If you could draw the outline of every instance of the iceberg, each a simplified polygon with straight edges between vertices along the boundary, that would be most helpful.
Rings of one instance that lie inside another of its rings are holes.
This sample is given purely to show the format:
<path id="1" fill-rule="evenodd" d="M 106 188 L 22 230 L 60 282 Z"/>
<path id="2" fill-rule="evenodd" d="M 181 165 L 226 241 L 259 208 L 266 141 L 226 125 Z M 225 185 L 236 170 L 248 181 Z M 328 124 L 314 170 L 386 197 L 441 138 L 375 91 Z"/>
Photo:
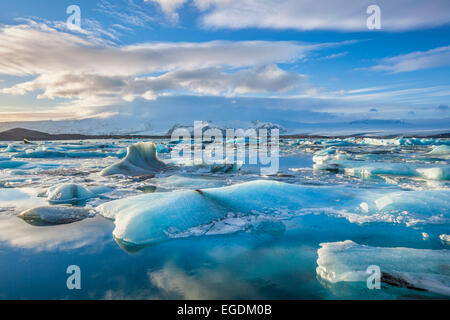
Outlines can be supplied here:
<path id="1" fill-rule="evenodd" d="M 3 150 L 3 152 L 10 153 L 15 153 L 20 152 L 20 151 L 16 149 L 14 145 L 10 144 Z"/>
<path id="2" fill-rule="evenodd" d="M 43 206 L 45 207 L 40 207 L 29 209 L 19 214 L 18 217 L 22 218 L 26 222 L 32 225 L 37 226 L 43 226 L 61 224 L 66 224 L 82 220 L 88 217 L 93 215 L 93 211 L 87 209 L 68 206 Z"/>
<path id="3" fill-rule="evenodd" d="M 130 176 L 137 176 L 156 173 L 168 168 L 168 167 L 158 156 L 156 147 L 153 142 L 140 142 L 129 146 L 128 145 L 126 157 L 123 160 L 106 168 L 101 171 L 101 175 L 106 176 L 120 174 Z"/>
<path id="4" fill-rule="evenodd" d="M 65 184 L 60 184 L 49 188 L 46 193 L 47 199 L 50 203 L 70 203 L 74 202 L 87 200 L 96 196 L 96 194 L 80 185 L 67 183 Z"/>
<path id="5" fill-rule="evenodd" d="M 390 248 L 361 245 L 349 240 L 340 242 L 322 243 L 318 252 L 318 256 L 316 272 L 319 277 L 331 283 L 342 282 L 366 282 L 370 274 L 365 272 L 369 266 L 379 266 L 381 273 L 381 281 L 391 285 L 419 290 L 424 290 L 444 295 L 450 296 L 450 251 L 446 250 L 417 249 L 400 247 Z"/>
<path id="6" fill-rule="evenodd" d="M 433 155 L 449 155 L 450 153 L 450 146 L 448 145 L 440 145 L 435 147 L 429 152 L 426 154 Z"/>
<path id="7" fill-rule="evenodd" d="M 143 245 L 169 239 L 171 234 L 185 232 L 201 226 L 207 226 L 228 219 L 230 213 L 239 217 L 259 216 L 274 220 L 281 220 L 300 215 L 321 213 L 343 218 L 356 223 L 379 222 L 399 223 L 410 225 L 448 222 L 448 213 L 450 206 L 450 190 L 400 191 L 384 190 L 378 191 L 344 187 L 322 187 L 297 185 L 268 180 L 259 180 L 225 187 L 146 194 L 107 202 L 96 208 L 99 213 L 105 217 L 114 220 L 115 226 L 113 236 L 127 244 Z M 361 206 L 362 201 L 366 204 Z"/>
<path id="8" fill-rule="evenodd" d="M 450 166 L 446 165 L 432 167 L 428 166 L 421 167 L 416 164 L 376 162 L 349 160 L 345 160 L 345 155 L 334 154 L 336 155 L 323 155 L 325 156 L 315 155 L 313 158 L 314 163 L 313 170 L 323 170 L 328 171 L 341 172 L 347 175 L 363 178 L 373 178 L 382 175 L 388 175 L 414 177 L 421 177 L 430 180 L 450 180 Z"/>
<path id="9" fill-rule="evenodd" d="M 159 187 L 171 189 L 188 189 L 209 188 L 223 186 L 224 182 L 218 179 L 205 176 L 206 177 L 200 177 L 193 175 L 192 176 L 175 174 L 167 177 L 161 177 L 156 180 L 156 182 Z"/>

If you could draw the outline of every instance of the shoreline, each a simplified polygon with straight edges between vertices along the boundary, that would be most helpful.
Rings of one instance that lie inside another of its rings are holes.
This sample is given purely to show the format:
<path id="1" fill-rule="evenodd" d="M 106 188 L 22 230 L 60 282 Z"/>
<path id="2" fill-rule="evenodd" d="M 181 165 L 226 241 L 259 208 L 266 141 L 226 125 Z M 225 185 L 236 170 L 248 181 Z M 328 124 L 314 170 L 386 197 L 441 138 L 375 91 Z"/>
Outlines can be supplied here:
<path id="1" fill-rule="evenodd" d="M 15 128 L 6 131 L 0 132 L 0 141 L 22 141 L 26 139 L 30 141 L 60 141 L 83 140 L 109 140 L 132 139 L 171 139 L 171 137 L 166 135 L 135 135 L 131 134 L 125 135 L 95 135 L 73 134 L 68 133 L 60 134 L 51 134 L 38 131 L 19 128 Z M 369 136 L 361 134 L 337 135 L 314 135 L 300 134 L 280 135 L 279 139 L 334 139 L 357 138 L 371 138 L 388 139 L 403 136 L 407 138 L 450 138 L 450 131 L 445 133 L 428 135 L 414 134 L 398 134 L 374 135 Z"/>

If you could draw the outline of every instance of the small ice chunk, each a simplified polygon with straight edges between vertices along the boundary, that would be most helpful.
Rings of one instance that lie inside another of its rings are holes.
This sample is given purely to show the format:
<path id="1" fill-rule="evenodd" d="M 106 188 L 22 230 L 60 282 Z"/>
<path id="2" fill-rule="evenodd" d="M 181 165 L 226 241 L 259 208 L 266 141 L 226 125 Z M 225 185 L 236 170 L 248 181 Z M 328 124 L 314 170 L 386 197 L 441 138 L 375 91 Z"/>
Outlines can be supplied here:
<path id="1" fill-rule="evenodd" d="M 429 152 L 426 154 L 433 155 L 443 155 L 450 154 L 450 146 L 446 145 L 440 145 L 435 147 Z"/>
<path id="2" fill-rule="evenodd" d="M 449 191 L 445 190 L 410 191 L 375 190 L 354 188 L 305 186 L 266 180 L 258 180 L 225 187 L 184 191 L 153 193 L 111 201 L 103 204 L 97 208 L 102 215 L 115 220 L 114 236 L 126 242 L 137 244 L 145 244 L 167 239 L 166 232 L 172 227 L 180 232 L 216 221 L 225 219 L 229 212 L 240 213 L 244 216 L 263 214 L 272 217 L 288 217 L 299 215 L 323 213 L 333 216 L 344 217 L 351 222 L 361 223 L 372 222 L 385 222 L 412 225 L 431 223 L 444 223 L 448 221 Z M 367 203 L 367 212 L 362 211 L 361 202 Z"/>
<path id="3" fill-rule="evenodd" d="M 362 212 L 368 213 L 369 211 L 369 207 L 367 203 L 366 202 L 362 202 L 360 205 L 361 209 L 364 211 Z"/>
<path id="4" fill-rule="evenodd" d="M 65 224 L 74 222 L 82 220 L 94 214 L 89 210 L 83 208 L 59 206 L 46 206 L 44 207 L 33 208 L 20 213 L 18 216 L 28 223 L 32 225 L 38 226 L 42 226 L 58 224 Z"/>

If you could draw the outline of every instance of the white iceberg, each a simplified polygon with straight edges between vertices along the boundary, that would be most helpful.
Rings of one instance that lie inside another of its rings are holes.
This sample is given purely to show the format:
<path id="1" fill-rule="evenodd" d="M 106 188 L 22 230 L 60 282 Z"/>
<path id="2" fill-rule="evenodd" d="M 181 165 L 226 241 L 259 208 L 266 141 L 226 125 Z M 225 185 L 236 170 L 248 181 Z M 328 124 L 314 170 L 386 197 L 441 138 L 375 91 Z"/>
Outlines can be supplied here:
<path id="1" fill-rule="evenodd" d="M 43 206 L 45 207 L 40 207 L 29 209 L 19 214 L 18 216 L 28 223 L 32 225 L 41 226 L 57 224 L 65 224 L 74 222 L 82 220 L 90 216 L 92 216 L 93 212 L 87 209 L 68 206 Z"/>
<path id="2" fill-rule="evenodd" d="M 59 184 L 49 188 L 46 193 L 47 200 L 51 203 L 69 203 L 88 200 L 89 199 L 98 196 L 99 194 L 111 191 L 111 189 L 106 187 L 94 187 L 90 189 L 85 188 L 81 185 L 68 183 Z"/>
<path id="3" fill-rule="evenodd" d="M 399 247 L 395 248 L 374 247 L 363 245 L 348 240 L 343 242 L 322 243 L 319 250 L 316 271 L 318 276 L 331 283 L 342 282 L 366 282 L 370 274 L 366 272 L 368 267 L 374 265 L 379 267 L 381 272 L 381 281 L 392 285 L 420 290 L 425 290 L 444 295 L 450 295 L 450 251 L 446 250 L 417 249 Z"/>
<path id="4" fill-rule="evenodd" d="M 433 155 L 449 155 L 450 153 L 450 146 L 446 145 L 441 145 L 434 147 L 431 151 L 426 154 Z"/>
<path id="5" fill-rule="evenodd" d="M 243 217 L 252 215 L 269 217 L 275 219 L 285 219 L 298 215 L 321 213 L 344 218 L 355 223 L 378 222 L 399 223 L 409 225 L 432 223 L 446 223 L 450 204 L 450 191 L 444 190 L 416 191 L 397 191 L 388 190 L 376 191 L 356 188 L 303 186 L 274 181 L 260 180 L 224 187 L 196 190 L 146 194 L 108 202 L 97 207 L 98 212 L 108 218 L 115 220 L 114 236 L 122 241 L 140 245 L 164 240 L 170 238 L 169 234 L 182 233 L 187 230 L 229 218 L 230 213 Z M 366 203 L 361 207 L 362 202 Z"/>

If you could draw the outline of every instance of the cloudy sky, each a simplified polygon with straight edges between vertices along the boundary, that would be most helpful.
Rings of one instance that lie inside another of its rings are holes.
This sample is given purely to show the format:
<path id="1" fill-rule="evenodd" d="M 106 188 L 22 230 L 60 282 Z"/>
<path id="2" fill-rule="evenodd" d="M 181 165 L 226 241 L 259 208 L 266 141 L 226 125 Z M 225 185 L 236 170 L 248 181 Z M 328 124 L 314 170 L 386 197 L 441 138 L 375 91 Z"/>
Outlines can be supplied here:
<path id="1" fill-rule="evenodd" d="M 122 117 L 144 119 L 154 122 L 163 118 L 179 122 L 195 120 L 250 120 L 296 122 L 346 121 L 360 119 L 442 119 L 450 116 L 450 1 L 446 0 L 359 0 L 77 0 L 46 0 L 34 1 L 17 0 L 0 2 L 0 121 L 80 119 L 90 117 Z M 381 29 L 369 29 L 367 7 L 376 4 L 381 10 Z M 71 5 L 78 5 L 81 11 L 81 29 L 66 24 L 68 17 L 67 8 Z"/>

